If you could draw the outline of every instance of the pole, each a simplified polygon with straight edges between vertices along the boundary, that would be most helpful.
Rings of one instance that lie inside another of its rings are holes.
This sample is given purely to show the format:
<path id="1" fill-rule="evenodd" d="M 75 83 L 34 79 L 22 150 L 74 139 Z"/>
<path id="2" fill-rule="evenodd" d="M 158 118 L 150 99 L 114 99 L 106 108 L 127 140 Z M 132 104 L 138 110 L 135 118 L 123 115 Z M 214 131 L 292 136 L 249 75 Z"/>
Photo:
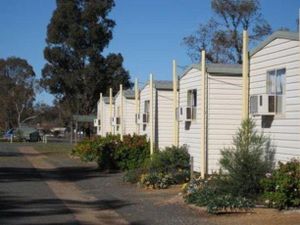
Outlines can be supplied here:
<path id="1" fill-rule="evenodd" d="M 110 128 L 110 132 L 112 135 L 112 88 L 110 88 L 109 91 L 109 98 L 110 112 L 109 119 L 110 117 L 110 123 L 109 121 Z"/>
<path id="2" fill-rule="evenodd" d="M 173 142 L 174 146 L 178 147 L 179 143 L 178 122 L 178 121 L 176 117 L 177 111 L 179 110 L 178 107 L 178 80 L 176 72 L 176 62 L 177 61 L 173 60 L 173 124 L 174 122 L 173 127 L 174 131 L 173 132 Z M 178 115 L 179 117 L 179 114 Z"/>
<path id="3" fill-rule="evenodd" d="M 136 118 L 136 134 L 139 134 L 139 125 L 137 119 L 138 119 L 139 111 L 139 95 L 138 84 L 138 80 L 136 77 L 135 82 L 135 104 L 136 108 L 135 110 L 136 116 L 135 114 Z"/>
<path id="4" fill-rule="evenodd" d="M 104 126 L 103 121 L 103 95 L 104 94 L 100 93 L 100 128 L 101 136 L 104 136 L 104 133 L 103 124 Z"/>
<path id="5" fill-rule="evenodd" d="M 201 65 L 201 70 L 202 74 L 201 81 L 201 112 L 202 117 L 201 118 L 201 163 L 201 176 L 204 180 L 206 173 L 206 127 L 206 81 L 206 59 L 205 52 L 206 51 L 202 50 Z"/>
<path id="6" fill-rule="evenodd" d="M 243 70 L 242 72 L 243 78 L 243 98 L 242 119 L 247 119 L 249 114 L 249 72 L 249 65 L 248 46 L 248 34 L 246 30 L 244 30 L 243 33 L 243 62 L 242 66 Z"/>
<path id="7" fill-rule="evenodd" d="M 149 117 L 150 123 L 150 155 L 152 155 L 154 151 L 154 132 L 153 115 L 153 76 L 154 75 L 150 74 L 150 113 Z"/>
<path id="8" fill-rule="evenodd" d="M 72 145 L 73 141 L 73 120 L 71 120 L 70 131 L 70 142 Z"/>
<path id="9" fill-rule="evenodd" d="M 122 142 L 123 140 L 123 130 L 124 128 L 123 123 L 124 123 L 123 119 L 124 121 L 123 116 L 123 86 L 121 83 L 120 88 L 120 138 Z"/>

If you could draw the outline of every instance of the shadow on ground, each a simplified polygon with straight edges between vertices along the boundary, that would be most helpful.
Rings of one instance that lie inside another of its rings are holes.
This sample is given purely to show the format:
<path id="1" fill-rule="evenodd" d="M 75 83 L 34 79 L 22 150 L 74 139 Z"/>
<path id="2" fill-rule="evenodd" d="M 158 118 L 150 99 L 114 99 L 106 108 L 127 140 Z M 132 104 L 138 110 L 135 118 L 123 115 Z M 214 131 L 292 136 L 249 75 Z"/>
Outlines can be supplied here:
<path id="1" fill-rule="evenodd" d="M 44 182 L 45 181 L 53 180 L 60 181 L 67 181 L 74 182 L 82 180 L 91 179 L 95 177 L 106 176 L 106 174 L 102 173 L 96 168 L 78 167 L 61 167 L 53 169 L 40 169 L 24 167 L 0 167 L 0 183 L 5 182 L 5 183 L 10 182 L 33 181 L 40 181 L 42 178 Z"/>
<path id="2" fill-rule="evenodd" d="M 75 206 L 79 210 L 82 208 L 96 209 L 97 210 L 117 209 L 131 205 L 131 203 L 123 201 L 117 200 L 107 200 L 85 201 L 75 201 L 71 200 L 59 199 L 23 199 L 16 196 L 3 196 L 3 193 L 0 193 L 1 197 L 0 206 L 0 224 L 8 224 L 12 219 L 17 218 L 25 222 L 35 217 L 42 218 L 49 216 L 51 218 L 60 218 L 60 220 L 67 216 L 72 217 L 72 214 L 77 212 L 73 210 L 72 212 L 65 206 L 65 204 Z M 44 224 L 52 225 L 57 224 L 62 224 L 61 222 L 59 223 L 51 222 L 53 223 L 48 223 L 44 220 L 43 222 L 33 222 L 27 223 L 17 222 L 17 224 L 29 224 L 33 225 Z M 63 224 L 78 224 L 75 220 L 70 222 L 64 220 Z M 130 225 L 142 225 L 142 223 L 133 223 Z"/>

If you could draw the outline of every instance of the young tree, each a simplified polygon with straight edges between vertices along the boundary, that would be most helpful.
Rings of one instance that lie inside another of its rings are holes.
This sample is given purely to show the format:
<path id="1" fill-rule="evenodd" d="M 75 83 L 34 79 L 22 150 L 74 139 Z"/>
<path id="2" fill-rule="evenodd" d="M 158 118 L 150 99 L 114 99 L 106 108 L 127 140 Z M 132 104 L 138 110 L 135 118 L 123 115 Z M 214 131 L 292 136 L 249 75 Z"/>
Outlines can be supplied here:
<path id="1" fill-rule="evenodd" d="M 266 173 L 271 172 L 274 166 L 274 160 L 275 148 L 271 146 L 271 140 L 263 134 L 259 134 L 255 129 L 255 125 L 254 121 L 250 119 L 245 119 L 242 123 L 237 133 L 233 139 L 233 148 L 226 148 L 221 151 L 222 156 L 220 160 L 221 169 L 226 171 L 226 175 L 225 184 L 221 186 L 228 188 L 230 193 L 238 196 L 247 197 L 255 197 L 260 190 L 260 180 L 264 177 Z"/>
<path id="2" fill-rule="evenodd" d="M 42 86 L 51 92 L 70 114 L 76 113 L 87 114 L 92 113 L 96 107 L 96 103 L 99 98 L 99 92 L 107 93 L 110 86 L 115 87 L 121 83 L 126 87 L 131 87 L 128 71 L 123 68 L 123 58 L 121 54 L 110 54 L 106 57 L 102 55 L 103 50 L 107 47 L 113 36 L 112 32 L 115 22 L 107 17 L 115 4 L 113 0 L 56 0 L 57 7 L 48 26 L 46 43 L 47 41 L 47 45 L 44 51 L 44 57 L 48 61 L 42 71 L 42 78 L 41 82 Z"/>
<path id="3" fill-rule="evenodd" d="M 199 61 L 201 50 L 206 50 L 207 54 L 207 58 L 210 62 L 221 63 L 242 63 L 242 30 L 249 30 L 249 39 L 251 43 L 262 39 L 271 33 L 271 27 L 263 18 L 260 12 L 260 4 L 258 0 L 212 0 L 210 5 L 215 16 L 208 21 L 208 23 L 200 24 L 198 30 L 191 35 L 184 37 L 183 42 L 187 47 L 188 54 L 193 61 Z"/>
<path id="4" fill-rule="evenodd" d="M 29 65 L 27 61 L 23 59 L 14 57 L 11 57 L 7 59 L 0 59 L 0 99 L 1 109 L 0 114 L 3 120 L 7 121 L 6 128 L 10 127 L 19 126 L 23 123 L 27 121 L 36 117 L 33 113 L 33 104 L 35 97 L 35 86 L 36 82 L 35 78 L 35 74 L 31 65 Z"/>

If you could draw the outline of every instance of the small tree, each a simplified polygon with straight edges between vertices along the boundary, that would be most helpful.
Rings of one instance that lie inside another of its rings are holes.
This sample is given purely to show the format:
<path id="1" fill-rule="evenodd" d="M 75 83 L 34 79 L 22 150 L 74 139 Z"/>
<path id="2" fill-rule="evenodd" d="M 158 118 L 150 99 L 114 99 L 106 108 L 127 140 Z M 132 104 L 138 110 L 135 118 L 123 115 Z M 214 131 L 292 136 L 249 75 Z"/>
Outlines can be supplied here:
<path id="1" fill-rule="evenodd" d="M 263 134 L 259 134 L 255 129 L 255 122 L 251 119 L 247 119 L 242 122 L 241 126 L 233 139 L 233 147 L 223 149 L 221 152 L 222 157 L 220 160 L 221 170 L 225 170 L 227 174 L 226 179 L 224 179 L 224 187 L 228 188 L 228 191 L 234 195 L 252 198 L 258 194 L 260 190 L 260 180 L 269 172 L 274 168 L 274 159 L 275 149 L 271 145 L 271 140 Z"/>

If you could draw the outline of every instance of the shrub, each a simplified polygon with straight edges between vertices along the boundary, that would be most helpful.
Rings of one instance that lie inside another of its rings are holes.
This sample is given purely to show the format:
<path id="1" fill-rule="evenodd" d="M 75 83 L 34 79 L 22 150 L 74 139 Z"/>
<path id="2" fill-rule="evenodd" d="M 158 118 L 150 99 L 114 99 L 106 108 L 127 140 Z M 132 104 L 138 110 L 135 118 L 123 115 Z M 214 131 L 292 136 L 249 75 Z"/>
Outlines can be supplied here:
<path id="1" fill-rule="evenodd" d="M 105 137 L 97 137 L 93 139 L 89 140 L 90 139 L 86 139 L 80 142 L 73 148 L 72 153 L 74 155 L 79 156 L 81 160 L 86 161 L 95 161 L 97 162 L 100 169 L 116 169 L 118 168 L 116 163 L 114 159 L 114 153 L 120 144 L 120 140 L 119 136 L 113 135 L 109 135 Z"/>
<path id="2" fill-rule="evenodd" d="M 260 180 L 265 174 L 273 169 L 274 165 L 274 150 L 270 144 L 270 139 L 266 137 L 262 134 L 258 134 L 254 129 L 255 125 L 253 121 L 249 119 L 243 121 L 236 135 L 233 139 L 233 147 L 222 150 L 220 162 L 221 168 L 219 174 L 215 174 L 205 180 L 191 181 L 187 187 L 185 198 L 187 202 L 195 204 L 199 206 L 206 206 L 209 213 L 217 213 L 221 211 L 234 210 L 247 210 L 254 207 L 254 200 L 260 192 Z"/>
<path id="3" fill-rule="evenodd" d="M 72 153 L 70 154 L 80 157 L 81 160 L 87 162 L 96 160 L 97 156 L 97 147 L 99 142 L 101 142 L 101 137 L 99 137 L 92 140 L 86 139 L 85 139 L 75 145 L 76 146 L 72 149 Z"/>
<path id="4" fill-rule="evenodd" d="M 116 169 L 127 170 L 141 167 L 149 156 L 149 144 L 147 141 L 145 136 L 132 135 L 125 135 L 122 143 L 119 135 L 108 135 L 105 137 L 99 137 L 89 140 L 84 140 L 76 145 L 72 151 L 72 154 L 80 157 L 84 161 L 93 161 L 97 162 L 100 169 Z"/>
<path id="5" fill-rule="evenodd" d="M 136 168 L 138 169 L 134 169 L 126 171 L 126 172 L 123 178 L 124 181 L 127 182 L 134 184 L 138 183 L 140 181 L 142 174 L 146 173 L 145 172 L 143 168 Z"/>
<path id="6" fill-rule="evenodd" d="M 293 159 L 285 164 L 279 162 L 279 168 L 272 173 L 268 173 L 264 179 L 262 179 L 261 183 L 263 190 L 263 195 L 265 202 L 265 204 L 269 207 L 281 209 L 292 207 L 300 207 L 300 160 Z"/>
<path id="7" fill-rule="evenodd" d="M 174 184 L 174 180 L 171 174 L 157 173 L 152 173 L 143 174 L 140 181 L 143 186 L 155 189 L 165 189 L 169 187 L 170 185 Z"/>
<path id="8" fill-rule="evenodd" d="M 183 170 L 189 170 L 190 168 L 190 157 L 186 147 L 185 146 L 179 147 L 171 146 L 173 147 L 167 147 L 164 149 L 160 151 L 155 152 L 152 156 L 151 160 L 148 161 L 147 165 L 146 165 L 149 171 L 159 173 L 172 173 Z"/>
<path id="9" fill-rule="evenodd" d="M 150 145 L 145 135 L 139 135 L 133 134 L 135 135 L 126 135 L 123 137 L 123 141 L 121 145 L 116 149 L 115 155 L 114 157 L 117 163 L 119 168 L 122 170 L 132 170 L 138 168 L 139 168 L 144 165 L 145 161 L 149 158 L 149 151 Z"/>
<path id="10" fill-rule="evenodd" d="M 226 172 L 227 179 L 223 179 L 223 187 L 228 189 L 228 192 L 233 195 L 250 198 L 254 198 L 260 193 L 260 181 L 264 176 L 264 175 L 272 170 L 274 166 L 274 156 L 275 150 L 271 147 L 271 143 L 270 139 L 262 134 L 258 134 L 255 130 L 255 123 L 250 119 L 243 121 L 236 135 L 233 139 L 233 148 L 226 148 L 221 151 L 221 159 L 220 161 L 221 169 Z"/>
<path id="11" fill-rule="evenodd" d="M 166 147 L 164 150 L 155 152 L 152 156 L 145 164 L 145 173 L 141 178 L 140 183 L 146 187 L 157 188 L 166 188 L 173 184 L 180 184 L 188 181 L 190 176 L 190 157 L 187 150 L 185 146 L 179 147 L 171 146 L 173 147 Z"/>
<path id="12" fill-rule="evenodd" d="M 115 153 L 120 146 L 121 144 L 120 137 L 115 135 L 106 135 L 108 136 L 102 138 L 100 143 L 98 144 L 97 149 L 97 158 L 96 160 L 100 169 L 106 169 L 110 170 L 110 169 L 114 170 L 115 169 L 119 169 L 118 164 L 115 159 Z"/>
<path id="13" fill-rule="evenodd" d="M 242 197 L 233 195 L 225 192 L 222 188 L 221 183 L 222 177 L 218 175 L 214 175 L 206 180 L 192 180 L 188 185 L 185 191 L 184 199 L 188 203 L 194 204 L 198 206 L 203 206 L 207 207 L 207 211 L 210 213 L 215 214 L 222 212 L 238 210 L 244 210 L 246 211 L 254 207 L 254 203 L 252 200 Z"/>

